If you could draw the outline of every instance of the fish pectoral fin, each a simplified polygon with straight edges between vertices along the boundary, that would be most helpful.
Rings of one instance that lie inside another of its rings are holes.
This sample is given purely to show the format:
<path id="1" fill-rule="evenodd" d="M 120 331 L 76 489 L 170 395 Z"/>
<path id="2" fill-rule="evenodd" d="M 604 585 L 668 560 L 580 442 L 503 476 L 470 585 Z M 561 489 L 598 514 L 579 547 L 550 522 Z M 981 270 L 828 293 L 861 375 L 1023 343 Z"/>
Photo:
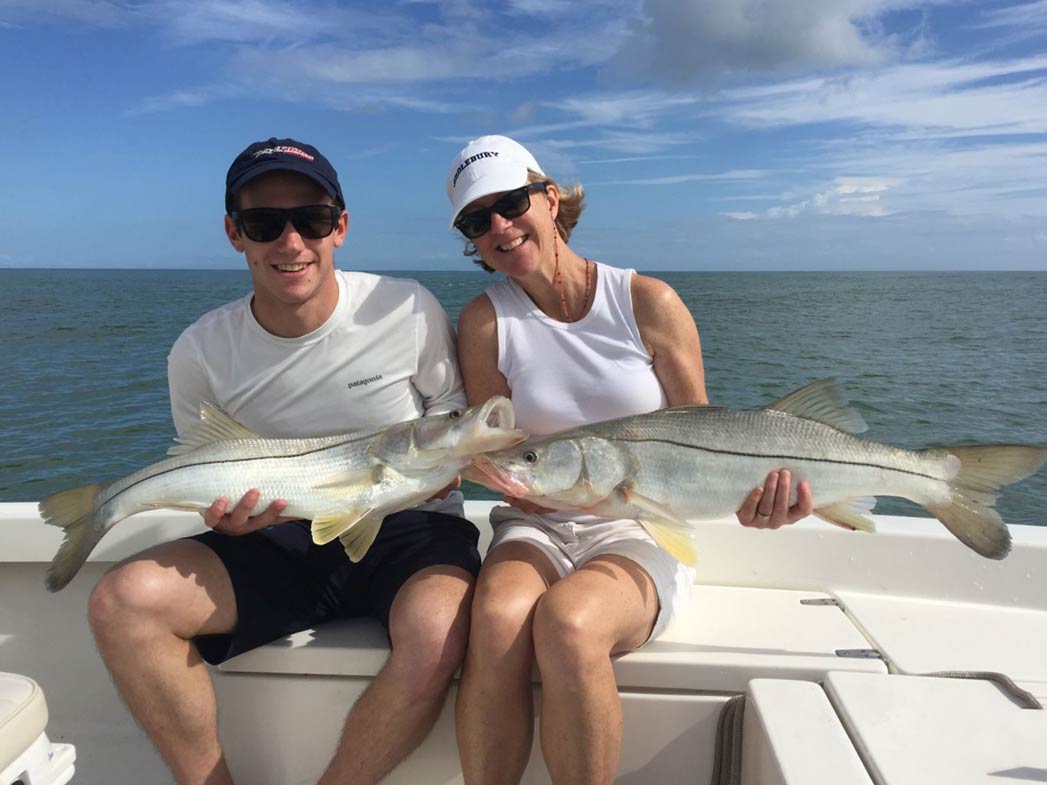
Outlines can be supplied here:
<path id="1" fill-rule="evenodd" d="M 630 482 L 620 484 L 617 489 L 624 501 L 650 514 L 652 518 L 666 521 L 670 521 L 679 526 L 688 526 L 687 521 L 681 518 L 663 503 L 637 493 Z"/>
<path id="2" fill-rule="evenodd" d="M 875 502 L 875 498 L 867 498 L 866 497 L 844 501 L 813 510 L 814 515 L 830 523 L 847 528 L 872 533 L 876 530 L 875 523 L 864 514 L 870 512 Z"/>
<path id="3" fill-rule="evenodd" d="M 232 418 L 216 406 L 207 402 L 201 402 L 199 410 L 199 422 L 193 425 L 184 436 L 174 438 L 177 444 L 168 449 L 167 454 L 172 455 L 184 454 L 216 441 L 254 439 L 260 438 L 256 433 Z"/>
<path id="4" fill-rule="evenodd" d="M 697 562 L 697 549 L 693 537 L 693 531 L 689 526 L 685 528 L 674 521 L 642 518 L 637 520 L 659 546 L 680 562 L 691 567 L 695 566 Z"/>
<path id="5" fill-rule="evenodd" d="M 362 468 L 342 471 L 325 477 L 313 485 L 314 489 L 346 491 L 351 492 L 378 484 L 382 479 L 386 466 L 379 464 Z"/>
<path id="6" fill-rule="evenodd" d="M 331 514 L 318 516 L 311 521 L 311 533 L 313 542 L 318 545 L 324 545 L 341 536 L 359 523 L 374 511 L 375 507 L 369 507 L 362 510 L 355 509 Z"/>
<path id="7" fill-rule="evenodd" d="M 350 560 L 355 563 L 360 561 L 372 545 L 380 529 L 384 516 L 378 515 L 372 515 L 361 520 L 347 531 L 342 534 L 339 538 Z"/>
<path id="8" fill-rule="evenodd" d="M 766 406 L 764 409 L 779 411 L 803 418 L 819 422 L 845 432 L 855 434 L 865 432 L 868 427 L 864 419 L 856 410 L 849 406 L 841 394 L 835 380 L 830 378 L 818 380 L 788 394 Z"/>

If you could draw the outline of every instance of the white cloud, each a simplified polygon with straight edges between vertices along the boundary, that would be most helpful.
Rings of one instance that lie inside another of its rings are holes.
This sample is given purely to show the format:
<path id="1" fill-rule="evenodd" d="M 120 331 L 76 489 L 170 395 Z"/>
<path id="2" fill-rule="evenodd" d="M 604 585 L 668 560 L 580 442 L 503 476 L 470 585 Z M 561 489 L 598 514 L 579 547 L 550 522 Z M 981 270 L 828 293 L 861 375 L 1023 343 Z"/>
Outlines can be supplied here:
<path id="1" fill-rule="evenodd" d="M 756 213 L 748 211 L 742 212 L 725 212 L 720 214 L 723 216 L 735 220 L 744 221 L 757 219 Z"/>
<path id="2" fill-rule="evenodd" d="M 723 73 L 877 65 L 895 57 L 908 45 L 901 38 L 883 35 L 874 20 L 888 10 L 933 6 L 933 0 L 790 0 L 786 2 L 768 2 L 764 0 L 688 0 L 644 0 L 644 16 L 623 49 L 617 65 L 625 70 L 644 72 L 680 83 L 715 77 Z"/>

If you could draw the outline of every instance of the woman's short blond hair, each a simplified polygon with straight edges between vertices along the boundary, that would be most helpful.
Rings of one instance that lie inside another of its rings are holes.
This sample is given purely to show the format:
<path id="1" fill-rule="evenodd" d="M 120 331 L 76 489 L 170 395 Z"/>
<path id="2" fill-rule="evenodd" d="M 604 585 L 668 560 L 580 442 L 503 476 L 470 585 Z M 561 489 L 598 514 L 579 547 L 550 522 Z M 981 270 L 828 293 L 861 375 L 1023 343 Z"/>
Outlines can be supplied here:
<path id="1" fill-rule="evenodd" d="M 545 182 L 559 191 L 559 206 L 555 224 L 560 238 L 567 243 L 585 207 L 584 188 L 579 184 L 575 184 L 565 187 L 561 186 L 553 179 L 532 171 L 528 175 L 528 183 Z M 486 264 L 478 253 L 474 242 L 467 240 L 463 252 L 464 256 L 473 257 L 474 262 L 490 274 L 496 271 Z"/>

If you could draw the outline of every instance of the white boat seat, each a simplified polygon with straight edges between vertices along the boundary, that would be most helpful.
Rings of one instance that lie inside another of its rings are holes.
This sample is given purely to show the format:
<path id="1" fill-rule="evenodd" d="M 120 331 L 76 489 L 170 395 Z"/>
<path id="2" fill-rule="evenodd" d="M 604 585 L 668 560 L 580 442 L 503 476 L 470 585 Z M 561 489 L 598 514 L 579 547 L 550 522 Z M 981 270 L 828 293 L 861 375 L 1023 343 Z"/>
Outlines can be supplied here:
<path id="1" fill-rule="evenodd" d="M 0 673 L 0 770 L 4 770 L 31 745 L 34 740 L 46 729 L 48 715 L 44 695 L 38 684 L 32 679 L 21 675 L 9 673 Z"/>
<path id="2" fill-rule="evenodd" d="M 821 686 L 812 682 L 757 679 L 750 682 L 743 717 L 741 785 L 874 785 L 872 780 Z"/>
<path id="3" fill-rule="evenodd" d="M 1023 709 L 991 682 L 943 678 L 834 672 L 827 676 L 825 690 L 875 781 L 892 785 L 926 785 L 931 782 L 953 785 L 990 785 L 1047 781 L 1047 710 Z"/>
<path id="4" fill-rule="evenodd" d="M 45 732 L 48 720 L 48 713 L 43 691 L 33 679 L 22 675 L 0 672 L 0 785 L 9 785 L 16 782 L 25 782 L 31 785 L 63 785 L 72 778 L 74 771 L 75 750 L 71 744 L 50 744 Z"/>
<path id="5" fill-rule="evenodd" d="M 812 592 L 701 585 L 693 585 L 691 604 L 660 638 L 637 651 L 616 658 L 614 667 L 620 688 L 744 693 L 749 680 L 755 677 L 791 678 L 820 681 L 830 669 L 882 673 L 887 671 L 881 660 L 840 657 L 837 650 L 866 650 L 870 645 L 837 606 L 803 604 L 802 600 L 829 601 L 828 595 Z M 384 629 L 370 619 L 336 622 L 279 640 L 233 658 L 220 666 L 222 671 L 236 673 L 299 674 L 371 678 L 377 674 L 387 658 L 388 644 Z"/>
<path id="6" fill-rule="evenodd" d="M 836 594 L 846 611 L 887 660 L 892 673 L 917 675 L 948 671 L 990 671 L 1004 674 L 1036 695 L 1043 695 L 1047 680 L 1047 611 L 1024 608 L 1009 608 L 971 603 L 846 592 Z"/>

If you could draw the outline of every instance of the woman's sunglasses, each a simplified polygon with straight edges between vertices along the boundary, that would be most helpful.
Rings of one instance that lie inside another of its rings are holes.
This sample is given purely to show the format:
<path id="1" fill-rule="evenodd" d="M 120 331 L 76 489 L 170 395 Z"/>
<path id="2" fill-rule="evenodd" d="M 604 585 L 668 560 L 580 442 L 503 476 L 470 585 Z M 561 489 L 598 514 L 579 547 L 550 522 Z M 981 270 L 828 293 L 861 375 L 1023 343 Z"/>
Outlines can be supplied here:
<path id="1" fill-rule="evenodd" d="M 536 182 L 508 192 L 499 197 L 491 206 L 461 215 L 453 224 L 468 240 L 475 240 L 490 230 L 492 213 L 497 213 L 505 219 L 513 219 L 527 212 L 530 207 L 530 192 L 546 191 L 548 182 Z"/>
<path id="2" fill-rule="evenodd" d="M 304 239 L 320 239 L 330 235 L 338 223 L 342 210 L 339 205 L 309 205 L 289 209 L 264 207 L 243 209 L 230 214 L 240 231 L 254 242 L 272 242 L 281 236 L 288 221 Z"/>

